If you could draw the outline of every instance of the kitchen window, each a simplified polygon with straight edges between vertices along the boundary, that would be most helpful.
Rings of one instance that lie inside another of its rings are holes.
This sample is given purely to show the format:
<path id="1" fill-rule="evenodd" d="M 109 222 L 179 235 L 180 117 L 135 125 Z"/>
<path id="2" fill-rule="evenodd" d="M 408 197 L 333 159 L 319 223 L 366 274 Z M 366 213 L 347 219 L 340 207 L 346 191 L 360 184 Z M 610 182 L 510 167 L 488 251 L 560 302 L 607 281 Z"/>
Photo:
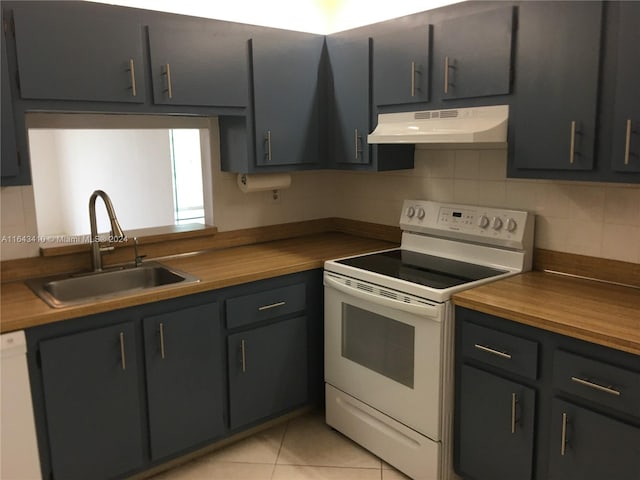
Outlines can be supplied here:
<path id="1" fill-rule="evenodd" d="M 27 115 L 27 122 L 37 225 L 39 238 L 80 236 L 89 234 L 88 200 L 93 191 L 99 189 L 108 192 L 124 231 L 196 223 L 213 225 L 210 129 L 212 118 L 197 117 L 85 114 L 56 114 L 32 113 Z M 110 227 L 105 209 L 100 206 L 96 210 L 99 233 L 108 232 Z"/>

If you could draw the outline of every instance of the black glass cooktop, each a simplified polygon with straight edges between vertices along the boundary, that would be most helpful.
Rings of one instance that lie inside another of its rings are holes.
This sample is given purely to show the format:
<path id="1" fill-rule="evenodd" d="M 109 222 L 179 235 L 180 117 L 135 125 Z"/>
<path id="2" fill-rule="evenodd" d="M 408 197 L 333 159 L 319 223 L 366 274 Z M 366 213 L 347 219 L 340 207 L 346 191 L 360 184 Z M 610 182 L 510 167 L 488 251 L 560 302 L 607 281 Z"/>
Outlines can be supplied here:
<path id="1" fill-rule="evenodd" d="M 438 289 L 443 289 L 486 278 L 506 273 L 506 271 L 483 266 L 405 250 L 398 249 L 384 252 L 365 255 L 348 259 L 338 260 L 338 263 L 396 278 Z"/>

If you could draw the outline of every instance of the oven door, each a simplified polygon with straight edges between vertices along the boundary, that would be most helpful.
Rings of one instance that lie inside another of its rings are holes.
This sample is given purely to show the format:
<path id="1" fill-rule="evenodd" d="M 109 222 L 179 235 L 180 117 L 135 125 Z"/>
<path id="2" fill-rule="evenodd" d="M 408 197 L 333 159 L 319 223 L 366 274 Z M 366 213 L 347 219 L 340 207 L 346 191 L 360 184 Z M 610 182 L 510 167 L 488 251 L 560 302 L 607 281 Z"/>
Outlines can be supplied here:
<path id="1" fill-rule="evenodd" d="M 329 272 L 324 273 L 325 298 L 325 378 L 326 382 L 435 441 L 440 441 L 442 383 L 442 347 L 446 304 L 437 303 Z"/>

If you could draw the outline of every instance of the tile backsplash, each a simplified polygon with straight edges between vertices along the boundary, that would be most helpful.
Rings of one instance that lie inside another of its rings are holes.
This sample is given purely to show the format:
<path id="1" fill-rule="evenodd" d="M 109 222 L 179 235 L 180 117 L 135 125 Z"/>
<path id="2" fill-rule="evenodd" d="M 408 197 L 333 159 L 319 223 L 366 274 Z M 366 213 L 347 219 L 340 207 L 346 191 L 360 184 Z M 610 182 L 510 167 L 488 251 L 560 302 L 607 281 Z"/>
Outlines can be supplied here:
<path id="1" fill-rule="evenodd" d="M 402 201 L 406 198 L 413 198 L 528 210 L 536 214 L 535 247 L 591 256 L 640 263 L 640 185 L 508 179 L 506 175 L 507 149 L 489 150 L 445 150 L 425 149 L 416 151 L 414 170 L 379 173 L 335 172 L 331 181 L 332 189 L 340 199 L 335 215 L 350 218 L 392 225 L 397 225 Z"/>
<path id="2" fill-rule="evenodd" d="M 416 164 L 413 170 L 378 173 L 329 171 L 292 173 L 292 187 L 279 192 L 279 200 L 272 199 L 272 192 L 243 194 L 236 185 L 236 175 L 220 172 L 218 167 L 213 171 L 214 209 L 214 222 L 221 231 L 335 216 L 397 226 L 403 199 L 412 198 L 530 210 L 536 214 L 536 247 L 630 262 L 640 263 L 640 185 L 506 179 L 506 150 L 416 150 Z M 3 187 L 0 192 L 2 235 L 35 235 L 36 229 L 32 187 Z M 37 244 L 4 242 L 0 251 L 2 260 L 38 255 Z"/>

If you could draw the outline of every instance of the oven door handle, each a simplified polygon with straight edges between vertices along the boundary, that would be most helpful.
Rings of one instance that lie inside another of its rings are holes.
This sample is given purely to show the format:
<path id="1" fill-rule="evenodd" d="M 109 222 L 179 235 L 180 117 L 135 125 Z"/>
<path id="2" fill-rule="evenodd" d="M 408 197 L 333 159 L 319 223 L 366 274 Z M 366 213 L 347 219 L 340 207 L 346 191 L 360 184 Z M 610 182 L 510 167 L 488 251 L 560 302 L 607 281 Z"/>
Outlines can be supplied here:
<path id="1" fill-rule="evenodd" d="M 424 317 L 428 317 L 440 321 L 440 308 L 436 306 L 428 304 L 423 304 L 407 303 L 367 292 L 359 289 L 342 284 L 329 276 L 325 274 L 324 281 L 325 286 L 335 289 L 348 295 L 368 301 L 376 304 L 403 311 Z"/>

